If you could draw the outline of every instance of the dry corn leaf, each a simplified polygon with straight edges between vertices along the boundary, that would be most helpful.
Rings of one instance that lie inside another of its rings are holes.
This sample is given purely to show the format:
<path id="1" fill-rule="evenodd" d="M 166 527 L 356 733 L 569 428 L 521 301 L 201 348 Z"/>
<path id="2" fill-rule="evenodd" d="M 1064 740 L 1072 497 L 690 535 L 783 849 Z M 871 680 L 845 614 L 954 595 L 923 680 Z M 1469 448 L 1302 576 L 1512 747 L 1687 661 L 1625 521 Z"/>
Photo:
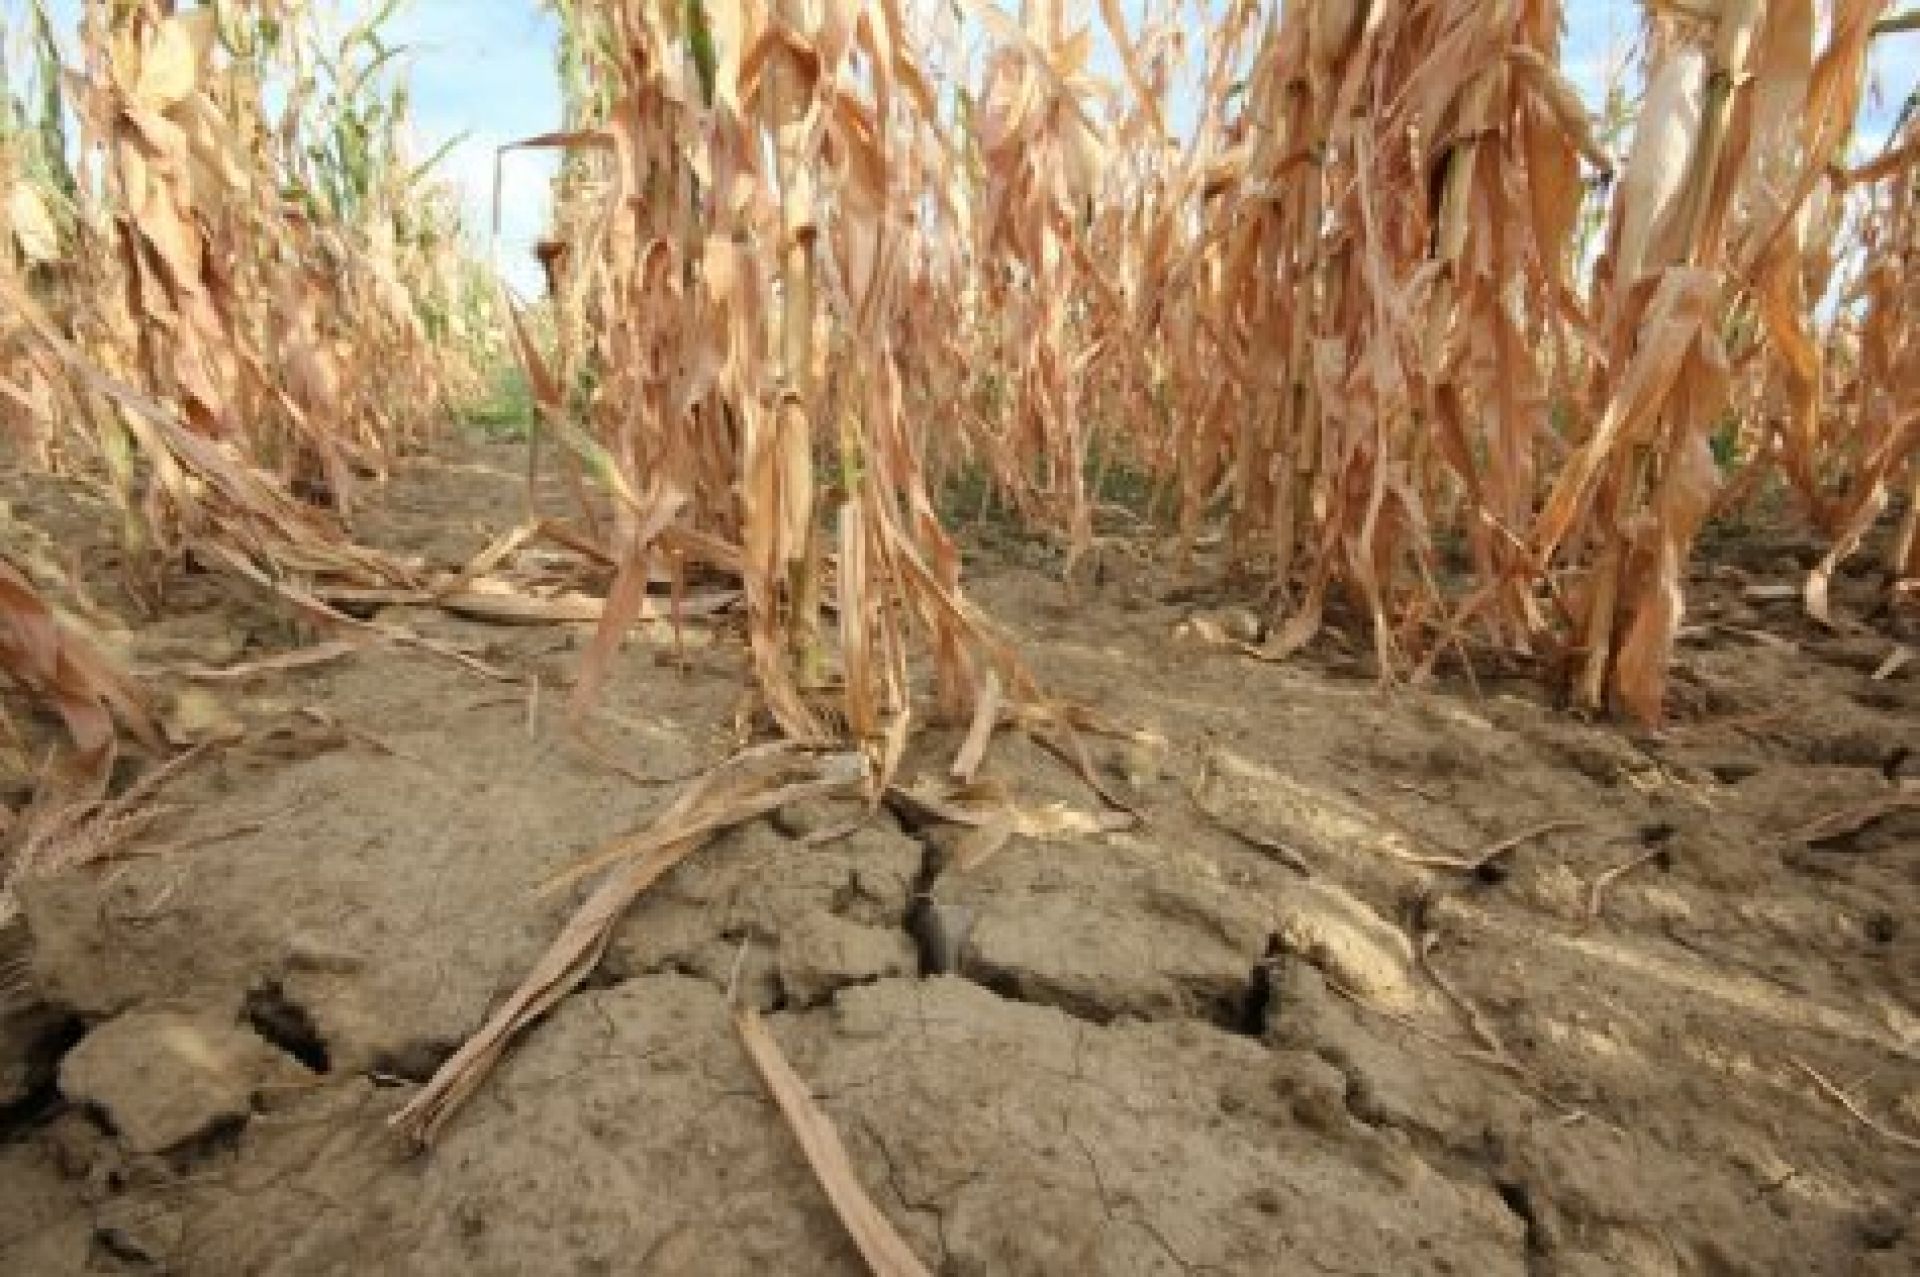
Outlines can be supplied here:
<path id="1" fill-rule="evenodd" d="M 734 1009 L 734 1021 L 743 1044 L 843 1224 L 875 1277 L 927 1277 L 928 1271 L 865 1192 L 836 1129 L 787 1060 L 756 1010 L 748 1005 Z"/>
<path id="2" fill-rule="evenodd" d="M 42 264 L 57 261 L 61 257 L 60 235 L 44 198 L 33 186 L 23 182 L 17 184 L 9 191 L 6 208 L 9 229 L 20 251 L 30 263 Z"/>
<path id="3" fill-rule="evenodd" d="M 191 664 L 173 667 L 168 671 L 196 681 L 211 682 L 241 681 L 265 674 L 280 673 L 326 664 L 363 650 L 365 644 L 346 641 L 331 641 L 292 651 L 219 667 Z"/>
<path id="4" fill-rule="evenodd" d="M 472 588 L 437 594 L 435 602 L 445 610 L 468 618 L 505 624 L 590 623 L 602 621 L 609 601 L 573 591 L 547 597 L 525 593 L 500 580 L 481 580 Z M 742 598 L 740 591 L 722 590 L 686 595 L 669 601 L 650 596 L 642 599 L 634 613 L 634 621 L 657 621 L 712 616 L 735 606 Z"/>
<path id="5" fill-rule="evenodd" d="M 0 671 L 59 715 L 82 758 L 103 759 L 111 753 L 118 722 L 153 750 L 161 750 L 160 734 L 136 686 L 69 622 L 59 617 L 29 581 L 9 563 L 0 558 Z"/>
<path id="6" fill-rule="evenodd" d="M 1837 841 L 1858 833 L 1879 821 L 1900 811 L 1920 810 L 1920 792 L 1902 789 L 1847 808 L 1818 817 L 1791 835 L 1791 841 L 1811 846 Z"/>

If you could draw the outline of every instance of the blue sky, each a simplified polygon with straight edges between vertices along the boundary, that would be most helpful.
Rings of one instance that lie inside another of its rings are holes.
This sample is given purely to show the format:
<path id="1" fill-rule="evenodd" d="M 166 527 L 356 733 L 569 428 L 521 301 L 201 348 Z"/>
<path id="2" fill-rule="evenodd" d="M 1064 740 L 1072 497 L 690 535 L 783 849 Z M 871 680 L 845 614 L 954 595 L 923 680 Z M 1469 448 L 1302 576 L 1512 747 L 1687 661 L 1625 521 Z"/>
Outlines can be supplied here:
<path id="1" fill-rule="evenodd" d="M 489 235 L 496 151 L 500 146 L 561 127 L 562 113 L 556 68 L 558 29 L 554 18 L 533 0 L 407 0 L 390 29 L 393 41 L 413 49 L 414 108 L 423 154 L 453 137 L 467 135 L 448 158 L 445 173 L 462 191 L 476 236 Z M 552 151 L 510 151 L 502 162 L 500 236 L 495 246 L 496 260 L 515 288 L 530 295 L 538 290 L 540 273 L 530 253 L 545 220 L 548 183 L 555 161 Z"/>
<path id="2" fill-rule="evenodd" d="M 487 240 L 495 151 L 500 145 L 559 127 L 561 114 L 555 69 L 557 24 L 535 0 L 404 0 L 388 36 L 411 50 L 418 153 L 423 156 L 453 137 L 465 135 L 446 161 L 445 173 L 461 191 L 477 238 Z M 507 155 L 502 188 L 502 225 L 495 258 L 515 286 L 526 292 L 537 287 L 538 272 L 529 254 L 544 220 L 547 177 L 554 161 L 550 153 L 520 152 Z M 1597 100 L 1607 60 L 1637 33 L 1641 0 L 1568 0 L 1569 34 L 1563 58 L 1571 80 L 1592 100 Z M 1861 149 L 1870 154 L 1883 144 L 1895 110 L 1920 79 L 1920 33 L 1880 39 L 1875 62 L 1883 92 L 1863 122 Z M 343 23 L 366 8 L 365 0 L 315 0 L 316 8 L 338 12 Z M 29 0 L 0 0 L 0 13 L 15 30 Z M 50 0 L 57 17 L 70 30 L 79 6 L 77 0 Z M 1076 7 L 1090 17 L 1098 12 L 1091 0 Z M 1017 10 L 1017 0 L 998 0 L 1004 10 Z"/>

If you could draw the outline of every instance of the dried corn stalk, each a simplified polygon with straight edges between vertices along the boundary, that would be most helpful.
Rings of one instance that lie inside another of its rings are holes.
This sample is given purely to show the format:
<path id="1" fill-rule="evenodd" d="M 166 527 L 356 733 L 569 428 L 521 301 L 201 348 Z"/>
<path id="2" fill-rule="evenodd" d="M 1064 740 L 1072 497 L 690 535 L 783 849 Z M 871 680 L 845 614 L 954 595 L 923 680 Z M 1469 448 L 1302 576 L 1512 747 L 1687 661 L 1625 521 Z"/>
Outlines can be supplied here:
<path id="1" fill-rule="evenodd" d="M 16 285 L 34 295 L 40 317 L 88 371 L 133 389 L 232 460 L 348 513 L 356 475 L 381 472 L 397 449 L 417 443 L 447 412 L 450 387 L 468 380 L 476 315 L 458 313 L 468 289 L 450 206 L 395 146 L 399 92 L 381 79 L 379 48 L 364 23 L 326 51 L 298 5 L 213 4 L 179 12 L 158 0 L 108 4 L 93 0 L 81 23 L 83 65 L 64 78 L 81 131 L 72 143 L 86 163 L 60 199 L 72 207 L 63 234 L 50 233 L 49 190 L 18 187 L 9 198 L 19 246 L 37 275 L 12 272 Z M 74 361 L 38 345 L 20 394 L 59 424 L 88 436 L 126 510 L 133 549 L 171 549 L 199 492 L 174 484 L 145 438 L 75 372 Z M 283 117 L 268 117 L 264 85 L 275 76 L 292 83 Z"/>
<path id="2" fill-rule="evenodd" d="M 1710 439 L 1729 403 L 1728 326 L 1742 304 L 1758 304 L 1781 362 L 1788 401 L 1787 456 L 1804 486 L 1813 472 L 1821 360 L 1807 349 L 1808 301 L 1795 284 L 1807 242 L 1806 200 L 1821 180 L 1859 102 L 1866 41 L 1881 3 L 1855 0 L 1833 6 L 1825 48 L 1813 59 L 1808 47 L 1815 24 L 1812 0 L 1732 0 L 1700 13 L 1655 18 L 1648 92 L 1614 208 L 1608 249 L 1597 273 L 1594 310 L 1606 346 L 1588 400 L 1598 422 L 1555 482 L 1538 522 L 1535 542 L 1543 561 L 1571 549 L 1584 568 L 1567 592 L 1583 660 L 1577 683 L 1580 700 L 1595 707 L 1614 700 L 1642 719 L 1657 719 L 1683 606 L 1682 583 L 1691 545 L 1711 508 L 1719 474 Z"/>
<path id="3" fill-rule="evenodd" d="M 187 550 L 300 597 L 314 583 L 409 584 L 405 570 L 351 543 L 337 517 L 350 513 L 353 484 L 438 427 L 458 386 L 471 383 L 487 316 L 470 305 L 472 278 L 447 198 L 397 146 L 403 93 L 387 75 L 370 18 L 332 44 L 300 3 L 176 5 L 155 0 L 92 0 L 82 8 L 79 66 L 65 67 L 44 10 L 36 5 L 32 112 L 0 82 L 0 174 L 7 190 L 0 227 L 0 437 L 40 465 L 103 485 L 121 508 L 125 569 L 137 594 L 157 601 L 168 566 Z M 267 113 L 269 80 L 286 89 L 283 116 Z M 80 127 L 66 135 L 67 107 Z"/>
<path id="4" fill-rule="evenodd" d="M 896 758 L 912 711 L 908 659 L 914 630 L 931 650 L 943 708 L 963 718 L 993 667 L 1008 688 L 1029 687 L 1007 651 L 958 592 L 958 553 L 935 513 L 921 459 L 921 432 L 905 408 L 915 353 L 902 340 L 916 293 L 911 265 L 927 256 L 929 181 L 946 170 L 935 103 L 896 2 L 665 5 L 630 2 L 571 14 L 582 33 L 569 46 L 590 50 L 595 123 L 550 140 L 604 158 L 602 203 L 566 250 L 568 278 L 557 314 L 585 329 L 558 342 L 579 359 L 556 369 L 523 341 L 544 419 L 593 465 L 614 495 L 619 575 L 578 694 L 590 696 L 618 637 L 632 621 L 652 564 L 665 558 L 678 578 L 691 561 L 741 574 L 754 670 L 772 716 L 792 739 L 821 740 L 844 731 Z M 589 388 L 577 406 L 572 388 L 584 369 Z M 838 620 L 830 643 L 822 622 L 829 607 Z"/>
<path id="5" fill-rule="evenodd" d="M 561 440 L 592 548 L 616 569 L 578 695 L 590 699 L 659 571 L 681 599 L 704 573 L 739 578 L 756 680 L 772 717 L 792 739 L 858 738 L 891 770 L 928 681 L 955 722 L 1034 695 L 1010 652 L 959 592 L 959 557 L 931 493 L 964 467 L 1076 562 L 1097 545 L 1105 479 L 1123 468 L 1166 497 L 1187 547 L 1215 528 L 1271 602 L 1266 657 L 1286 656 L 1342 609 L 1368 625 L 1383 676 L 1417 675 L 1473 642 L 1553 658 L 1583 703 L 1658 716 L 1691 546 L 1705 520 L 1783 475 L 1834 552 L 1808 583 L 1808 607 L 1827 616 L 1826 578 L 1913 475 L 1913 126 L 1861 169 L 1843 171 L 1841 149 L 1861 114 L 1869 44 L 1904 31 L 1881 0 L 1648 0 L 1643 95 L 1620 175 L 1560 64 L 1560 0 L 1241 0 L 1151 4 L 902 0 L 555 0 L 565 22 L 566 128 L 528 143 L 565 149 L 545 306 L 514 321 L 545 431 Z M 0 427 L 42 463 L 102 474 L 123 505 L 133 562 L 154 565 L 187 546 L 263 579 L 402 576 L 292 494 L 351 513 L 353 483 L 421 440 L 469 367 L 453 341 L 460 258 L 383 120 L 391 110 L 364 27 L 324 48 L 305 6 L 93 1 L 72 86 L 88 164 L 62 176 L 50 121 L 0 134 L 0 172 L 11 180 L 0 269 Z M 1909 579 L 1920 555 L 1911 513 L 1893 555 Z M 286 113 L 270 117 L 261 86 L 291 74 Z"/>
<path id="6" fill-rule="evenodd" d="M 1856 550 L 1896 490 L 1906 494 L 1906 511 L 1888 548 L 1887 565 L 1899 595 L 1920 591 L 1920 448 L 1920 273 L 1911 268 L 1920 250 L 1920 120 L 1910 107 L 1884 153 L 1848 176 L 1851 185 L 1868 190 L 1867 212 L 1860 220 L 1859 273 L 1847 293 L 1859 307 L 1857 323 L 1842 328 L 1830 441 L 1820 453 L 1837 495 L 1827 506 L 1835 544 L 1808 580 L 1808 610 L 1828 621 L 1827 583 L 1840 561 Z"/>

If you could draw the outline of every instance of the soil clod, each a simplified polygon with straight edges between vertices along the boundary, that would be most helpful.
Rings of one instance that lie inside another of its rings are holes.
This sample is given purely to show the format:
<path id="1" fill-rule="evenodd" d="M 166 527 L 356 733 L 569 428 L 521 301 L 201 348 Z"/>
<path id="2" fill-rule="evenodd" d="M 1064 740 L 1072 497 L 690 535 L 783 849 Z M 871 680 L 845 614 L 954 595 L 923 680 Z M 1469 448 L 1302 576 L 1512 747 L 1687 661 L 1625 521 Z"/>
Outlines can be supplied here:
<path id="1" fill-rule="evenodd" d="M 66 1056 L 60 1065 L 60 1089 L 69 1101 L 98 1112 L 126 1150 L 135 1154 L 166 1153 L 248 1120 L 255 1089 L 276 1075 L 273 1053 L 257 1035 L 215 1017 L 163 1011 L 133 1011 L 93 1029 Z"/>

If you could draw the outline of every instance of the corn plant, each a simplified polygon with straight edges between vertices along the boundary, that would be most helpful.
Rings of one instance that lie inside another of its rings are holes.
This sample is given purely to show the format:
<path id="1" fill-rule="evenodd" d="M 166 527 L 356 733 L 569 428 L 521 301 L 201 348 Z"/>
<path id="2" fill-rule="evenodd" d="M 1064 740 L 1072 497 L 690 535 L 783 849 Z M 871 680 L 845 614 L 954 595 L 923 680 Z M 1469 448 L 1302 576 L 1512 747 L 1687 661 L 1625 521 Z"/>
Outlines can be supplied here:
<path id="1" fill-rule="evenodd" d="M 1340 614 L 1361 619 L 1383 678 L 1422 677 L 1444 658 L 1540 657 L 1582 705 L 1658 718 L 1695 540 L 1708 520 L 1779 488 L 1832 551 L 1806 584 L 1809 611 L 1828 619 L 1827 578 L 1913 478 L 1913 120 L 1903 120 L 1885 154 L 1851 160 L 1872 46 L 1914 29 L 1881 0 L 1647 0 L 1634 70 L 1619 69 L 1597 120 L 1563 73 L 1561 0 L 1180 0 L 1023 3 L 1014 16 L 987 0 L 557 0 L 566 117 L 524 145 L 562 149 L 542 300 L 497 307 L 432 164 L 407 152 L 404 62 L 381 34 L 391 2 L 337 33 L 313 4 L 90 0 L 70 68 L 41 10 L 22 37 L 33 71 L 0 95 L 0 172 L 9 183 L 0 279 L 0 425 L 40 464 L 96 476 L 116 500 L 148 596 L 185 548 L 271 584 L 405 576 L 348 535 L 359 486 L 431 439 L 460 396 L 482 388 L 497 333 L 511 333 L 545 438 L 557 442 L 589 544 L 618 567 L 576 697 L 590 702 L 653 583 L 724 574 L 743 586 L 751 666 L 771 721 L 803 742 L 850 736 L 876 750 L 884 778 L 925 709 L 980 727 L 1039 694 L 959 581 L 959 552 L 930 495 L 959 470 L 1061 548 L 1067 575 L 1097 546 L 1108 466 L 1139 476 L 1189 563 L 1218 542 L 1218 568 L 1265 603 L 1268 630 L 1251 655 L 1284 659 Z M 1892 552 L 1898 592 L 1920 557 L 1910 511 Z"/>

